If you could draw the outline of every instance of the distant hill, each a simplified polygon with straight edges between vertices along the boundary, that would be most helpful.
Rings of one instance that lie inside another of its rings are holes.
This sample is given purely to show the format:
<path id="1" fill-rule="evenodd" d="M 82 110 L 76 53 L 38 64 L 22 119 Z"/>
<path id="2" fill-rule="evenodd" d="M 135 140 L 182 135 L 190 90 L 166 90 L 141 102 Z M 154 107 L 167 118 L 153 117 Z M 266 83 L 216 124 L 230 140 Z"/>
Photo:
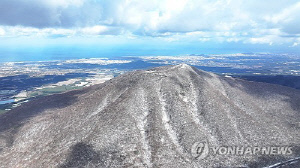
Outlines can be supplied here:
<path id="1" fill-rule="evenodd" d="M 0 167 L 143 167 L 185 167 L 261 167 L 279 163 L 291 167 L 299 165 L 297 159 L 300 155 L 300 91 L 295 89 L 272 84 L 252 82 L 230 77 L 224 77 L 203 71 L 185 64 L 173 66 L 165 66 L 147 70 L 133 71 L 117 77 L 102 84 L 60 94 L 46 96 L 24 104 L 0 116 Z M 243 155 L 213 154 L 207 147 L 229 147 L 276 147 L 284 146 L 291 147 L 292 153 L 288 155 L 265 155 L 257 154 Z M 201 143 L 205 147 L 199 152 Z M 293 162 L 284 162 L 295 158 Z"/>

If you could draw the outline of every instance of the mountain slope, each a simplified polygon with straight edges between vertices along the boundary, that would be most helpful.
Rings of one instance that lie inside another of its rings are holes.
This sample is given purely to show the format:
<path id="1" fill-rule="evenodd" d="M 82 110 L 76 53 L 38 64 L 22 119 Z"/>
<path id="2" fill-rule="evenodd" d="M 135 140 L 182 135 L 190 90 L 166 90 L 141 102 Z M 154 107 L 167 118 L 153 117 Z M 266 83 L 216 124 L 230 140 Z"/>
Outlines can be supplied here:
<path id="1" fill-rule="evenodd" d="M 300 91 L 285 87 L 262 83 L 250 82 L 238 79 L 223 77 L 182 64 L 175 66 L 166 66 L 144 71 L 136 71 L 125 74 L 99 85 L 67 93 L 49 96 L 25 104 L 0 117 L 0 167 L 143 167 L 213 167 L 264 166 L 294 158 L 300 155 L 299 151 L 300 135 L 299 127 L 300 103 Z M 195 142 L 207 142 L 210 147 L 217 146 L 293 146 L 293 155 L 266 155 L 214 155 L 210 154 L 204 159 L 194 158 L 190 150 Z"/>

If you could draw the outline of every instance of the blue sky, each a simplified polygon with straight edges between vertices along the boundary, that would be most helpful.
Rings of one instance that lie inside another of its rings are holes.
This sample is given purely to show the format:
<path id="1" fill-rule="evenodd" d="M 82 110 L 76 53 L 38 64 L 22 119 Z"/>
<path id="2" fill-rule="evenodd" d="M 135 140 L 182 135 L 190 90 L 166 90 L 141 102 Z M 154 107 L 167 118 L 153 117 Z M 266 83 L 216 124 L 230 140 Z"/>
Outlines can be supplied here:
<path id="1" fill-rule="evenodd" d="M 152 0 L 38 0 L 0 0 L 0 48 L 5 49 L 9 48 L 16 49 L 54 46 L 59 47 L 69 46 L 88 47 L 99 47 L 109 50 L 115 45 L 115 49 L 123 49 L 127 47 L 131 50 L 143 50 L 148 51 L 152 49 L 162 51 L 175 49 L 180 54 L 189 53 L 251 52 L 300 52 L 300 0 L 287 0 L 281 1 L 265 0 Z"/>

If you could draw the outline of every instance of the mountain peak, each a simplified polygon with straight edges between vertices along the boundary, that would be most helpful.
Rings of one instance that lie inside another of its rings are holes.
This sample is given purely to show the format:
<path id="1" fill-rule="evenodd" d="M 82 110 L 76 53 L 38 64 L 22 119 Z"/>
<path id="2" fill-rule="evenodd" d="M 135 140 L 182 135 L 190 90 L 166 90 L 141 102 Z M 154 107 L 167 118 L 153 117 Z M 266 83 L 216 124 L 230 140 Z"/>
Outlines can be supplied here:
<path id="1" fill-rule="evenodd" d="M 191 68 L 191 66 L 187 64 L 184 63 L 182 64 L 177 65 L 178 67 L 183 68 Z"/>
<path id="2" fill-rule="evenodd" d="M 173 77 L 177 76 L 177 78 L 180 74 L 182 75 L 186 75 L 190 76 L 191 74 L 206 75 L 211 75 L 211 73 L 200 70 L 187 64 L 180 64 L 176 65 L 173 65 L 158 67 L 144 71 L 147 73 L 153 72 L 155 74 L 159 75 L 163 74 L 167 76 L 173 76 Z M 144 72 L 143 70 L 142 73 Z"/>

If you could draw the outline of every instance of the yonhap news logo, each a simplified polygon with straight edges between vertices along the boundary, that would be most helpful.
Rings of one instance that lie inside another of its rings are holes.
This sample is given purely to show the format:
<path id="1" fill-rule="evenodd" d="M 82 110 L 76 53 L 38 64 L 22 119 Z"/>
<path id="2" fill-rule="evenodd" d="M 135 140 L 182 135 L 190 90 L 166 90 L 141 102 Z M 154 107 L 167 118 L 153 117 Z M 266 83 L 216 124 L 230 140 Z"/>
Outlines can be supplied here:
<path id="1" fill-rule="evenodd" d="M 207 142 L 197 142 L 193 144 L 191 149 L 191 153 L 194 158 L 199 159 L 203 159 L 208 156 L 209 152 L 209 147 Z"/>
<path id="2" fill-rule="evenodd" d="M 192 156 L 196 159 L 203 159 L 207 157 L 209 155 L 214 155 L 212 156 L 219 155 L 241 155 L 239 156 L 246 155 L 293 155 L 293 150 L 292 152 L 293 147 L 289 146 L 211 146 L 206 142 L 196 142 L 192 145 L 191 150 L 191 152 Z"/>

